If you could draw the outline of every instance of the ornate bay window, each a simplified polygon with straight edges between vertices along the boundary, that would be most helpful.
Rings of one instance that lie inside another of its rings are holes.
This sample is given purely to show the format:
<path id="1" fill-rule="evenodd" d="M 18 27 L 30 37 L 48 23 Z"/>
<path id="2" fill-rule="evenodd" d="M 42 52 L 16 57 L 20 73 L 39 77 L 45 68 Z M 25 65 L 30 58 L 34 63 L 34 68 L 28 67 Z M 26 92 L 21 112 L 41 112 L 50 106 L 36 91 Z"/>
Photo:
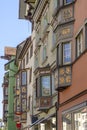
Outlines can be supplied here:
<path id="1" fill-rule="evenodd" d="M 43 68 L 38 68 L 38 72 L 37 73 L 38 75 L 36 79 L 36 94 L 37 106 L 38 110 L 46 110 L 50 108 L 51 106 L 51 97 L 52 93 L 51 80 L 50 68 L 49 67 L 45 67 Z"/>
<path id="2" fill-rule="evenodd" d="M 18 73 L 16 76 L 16 85 L 14 93 L 15 92 L 14 106 L 15 118 L 15 120 L 19 118 L 16 117 L 19 115 L 21 115 L 21 107 L 20 103 L 21 105 L 20 100 L 20 78 Z"/>
<path id="3" fill-rule="evenodd" d="M 27 70 L 20 70 L 18 74 L 16 76 L 16 91 L 15 89 L 16 93 L 14 103 L 14 109 L 16 116 L 16 117 L 18 120 L 17 116 L 20 116 L 21 121 L 24 122 L 26 120 L 27 116 L 26 112 L 27 106 Z"/>
<path id="4" fill-rule="evenodd" d="M 20 84 L 21 88 L 21 91 L 20 89 L 21 93 L 20 97 L 21 99 L 21 110 L 22 112 L 21 119 L 24 123 L 27 118 L 27 112 L 26 114 L 27 107 L 27 70 L 23 70 L 20 72 L 21 76 L 21 80 L 20 78 L 21 82 L 21 86 Z"/>
<path id="5" fill-rule="evenodd" d="M 58 72 L 57 76 L 58 80 L 58 87 L 56 88 L 58 91 L 62 91 L 66 88 L 70 86 L 72 81 L 72 73 L 71 58 L 71 43 L 69 42 L 64 42 L 66 43 L 62 43 L 58 45 L 57 52 L 57 60 Z"/>

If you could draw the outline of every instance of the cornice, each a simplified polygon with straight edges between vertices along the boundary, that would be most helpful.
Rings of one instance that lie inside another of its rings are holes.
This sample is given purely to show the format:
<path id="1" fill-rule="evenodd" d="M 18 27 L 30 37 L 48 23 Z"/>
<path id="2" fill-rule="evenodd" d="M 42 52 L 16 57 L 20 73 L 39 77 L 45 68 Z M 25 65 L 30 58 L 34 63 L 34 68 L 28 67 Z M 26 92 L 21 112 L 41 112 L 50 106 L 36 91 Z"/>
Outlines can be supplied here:
<path id="1" fill-rule="evenodd" d="M 50 0 L 38 0 L 38 1 L 34 10 L 33 14 L 32 18 L 33 16 L 33 18 L 36 22 L 39 21 L 40 18 L 44 9 L 46 5 L 49 1 Z"/>
<path id="2" fill-rule="evenodd" d="M 28 49 L 31 44 L 31 37 L 27 38 L 24 45 L 18 58 L 18 59 L 22 59 L 26 53 Z"/>

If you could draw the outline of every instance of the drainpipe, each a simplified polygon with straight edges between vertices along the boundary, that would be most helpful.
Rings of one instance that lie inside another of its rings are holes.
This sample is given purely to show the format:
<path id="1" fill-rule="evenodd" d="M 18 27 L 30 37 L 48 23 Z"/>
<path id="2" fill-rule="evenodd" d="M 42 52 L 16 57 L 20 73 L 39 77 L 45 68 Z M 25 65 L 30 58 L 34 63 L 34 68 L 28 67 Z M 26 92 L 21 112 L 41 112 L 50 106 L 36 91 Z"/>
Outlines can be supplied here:
<path id="1" fill-rule="evenodd" d="M 60 94 L 58 90 L 58 94 L 57 97 L 58 101 L 55 103 L 56 109 L 56 130 L 58 130 L 58 116 L 59 106 L 60 98 Z"/>

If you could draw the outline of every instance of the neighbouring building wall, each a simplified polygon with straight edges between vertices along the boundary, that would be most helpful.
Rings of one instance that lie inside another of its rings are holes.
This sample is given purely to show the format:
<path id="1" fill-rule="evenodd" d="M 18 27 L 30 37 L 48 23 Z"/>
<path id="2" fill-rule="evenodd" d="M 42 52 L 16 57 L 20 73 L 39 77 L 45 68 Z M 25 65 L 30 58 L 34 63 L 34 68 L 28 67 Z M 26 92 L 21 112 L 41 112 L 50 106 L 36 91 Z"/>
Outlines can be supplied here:
<path id="1" fill-rule="evenodd" d="M 11 58 L 12 62 L 11 60 L 10 63 L 6 63 L 9 65 L 8 72 L 9 70 L 9 74 L 8 81 L 9 79 L 8 92 L 8 109 L 7 122 L 7 126 L 8 130 L 12 129 L 13 130 L 17 130 L 16 125 L 14 121 L 14 93 L 13 89 L 14 91 L 15 81 L 15 75 L 17 71 L 17 67 L 15 65 L 14 61 L 14 57 Z"/>
<path id="2" fill-rule="evenodd" d="M 87 13 L 85 12 L 86 8 L 87 2 L 86 0 L 82 1 L 83 0 L 76 0 L 74 3 L 74 9 L 73 7 L 74 15 L 73 33 L 72 40 L 73 38 L 72 47 L 72 60 L 71 64 L 72 68 L 71 75 L 71 81 L 72 81 L 70 85 L 64 89 L 62 90 L 58 90 L 59 99 L 58 102 L 59 105 L 57 113 L 58 119 L 58 129 L 63 130 L 75 130 L 79 129 L 80 130 L 84 130 L 86 129 L 87 121 L 87 100 L 87 82 L 86 84 L 87 76 L 87 71 L 86 66 L 87 60 L 86 62 L 87 52 L 87 37 L 86 39 L 87 31 Z M 61 68 L 61 75 L 64 74 L 66 75 L 65 70 L 62 70 Z M 62 84 L 63 80 L 63 78 L 61 81 Z M 60 67 L 59 65 L 58 67 Z M 63 77 L 64 79 L 64 76 Z"/>

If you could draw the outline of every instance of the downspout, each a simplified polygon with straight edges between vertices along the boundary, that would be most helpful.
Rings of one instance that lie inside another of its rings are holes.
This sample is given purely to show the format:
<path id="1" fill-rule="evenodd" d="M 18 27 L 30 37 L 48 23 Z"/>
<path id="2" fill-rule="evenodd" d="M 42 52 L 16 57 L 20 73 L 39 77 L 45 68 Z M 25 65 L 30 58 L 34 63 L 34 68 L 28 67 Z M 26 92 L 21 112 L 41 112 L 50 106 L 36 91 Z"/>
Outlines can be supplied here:
<path id="1" fill-rule="evenodd" d="M 56 103 L 55 102 L 56 112 L 56 130 L 58 130 L 58 116 L 59 106 L 60 98 L 60 94 L 58 90 L 57 99 L 58 99 Z"/>

